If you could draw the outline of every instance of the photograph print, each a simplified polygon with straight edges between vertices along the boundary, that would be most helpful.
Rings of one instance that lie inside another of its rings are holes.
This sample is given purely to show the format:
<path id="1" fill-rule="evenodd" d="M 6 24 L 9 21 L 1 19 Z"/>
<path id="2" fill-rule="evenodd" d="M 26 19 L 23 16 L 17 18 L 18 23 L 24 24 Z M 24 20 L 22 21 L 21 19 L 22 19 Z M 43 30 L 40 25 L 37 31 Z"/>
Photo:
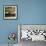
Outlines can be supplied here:
<path id="1" fill-rule="evenodd" d="M 17 19 L 17 6 L 15 5 L 5 5 L 4 8 L 4 19 Z"/>

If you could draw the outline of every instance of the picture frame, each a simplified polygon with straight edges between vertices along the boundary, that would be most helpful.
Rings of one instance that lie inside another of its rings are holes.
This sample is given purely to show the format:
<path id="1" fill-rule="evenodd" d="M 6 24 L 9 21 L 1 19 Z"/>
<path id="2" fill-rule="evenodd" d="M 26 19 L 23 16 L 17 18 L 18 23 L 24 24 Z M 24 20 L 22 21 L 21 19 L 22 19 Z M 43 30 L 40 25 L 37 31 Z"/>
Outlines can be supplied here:
<path id="1" fill-rule="evenodd" d="M 7 20 L 12 20 L 17 19 L 17 5 L 4 5 L 3 8 L 3 14 L 4 12 L 3 18 Z"/>
<path id="2" fill-rule="evenodd" d="M 27 40 L 36 41 L 46 41 L 46 24 L 19 24 L 18 27 L 18 34 L 19 42 L 23 40 Z M 28 33 L 27 31 L 28 29 Z M 25 33 L 25 31 L 26 31 L 26 32 Z M 38 37 L 38 35 L 39 35 L 39 36 Z M 25 39 L 25 37 L 26 37 L 26 38 Z"/>

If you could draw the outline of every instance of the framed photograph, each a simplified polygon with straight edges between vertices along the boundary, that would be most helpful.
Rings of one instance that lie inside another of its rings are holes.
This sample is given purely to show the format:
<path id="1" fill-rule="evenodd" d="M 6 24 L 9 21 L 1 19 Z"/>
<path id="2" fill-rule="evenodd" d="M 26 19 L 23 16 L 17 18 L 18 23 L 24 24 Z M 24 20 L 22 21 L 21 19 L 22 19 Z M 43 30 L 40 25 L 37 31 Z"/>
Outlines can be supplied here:
<path id="1" fill-rule="evenodd" d="M 17 6 L 15 5 L 4 5 L 3 9 L 4 7 L 4 19 L 17 19 Z"/>
<path id="2" fill-rule="evenodd" d="M 18 27 L 18 34 L 19 42 L 26 40 L 37 41 L 46 41 L 46 24 L 19 24 Z"/>

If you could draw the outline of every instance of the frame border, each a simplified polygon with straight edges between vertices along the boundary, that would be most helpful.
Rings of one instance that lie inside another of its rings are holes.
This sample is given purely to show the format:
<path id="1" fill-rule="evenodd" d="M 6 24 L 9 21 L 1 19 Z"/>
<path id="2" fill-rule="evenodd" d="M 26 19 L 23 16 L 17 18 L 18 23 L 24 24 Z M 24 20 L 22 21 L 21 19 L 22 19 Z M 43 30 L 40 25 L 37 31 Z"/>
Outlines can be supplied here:
<path id="1" fill-rule="evenodd" d="M 18 18 L 18 5 L 3 5 L 3 19 L 6 20 L 17 20 Z M 16 6 L 17 8 L 17 14 L 16 12 L 17 16 L 16 14 L 16 19 L 5 19 L 4 16 L 4 6 Z"/>

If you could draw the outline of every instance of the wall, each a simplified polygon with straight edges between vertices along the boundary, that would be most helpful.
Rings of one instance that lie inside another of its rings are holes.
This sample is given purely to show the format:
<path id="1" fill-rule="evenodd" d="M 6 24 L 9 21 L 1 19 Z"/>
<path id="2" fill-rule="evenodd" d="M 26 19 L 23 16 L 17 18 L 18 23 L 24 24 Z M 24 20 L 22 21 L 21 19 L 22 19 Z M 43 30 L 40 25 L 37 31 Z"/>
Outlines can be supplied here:
<path id="1" fill-rule="evenodd" d="M 21 0 L 20 5 L 21 5 L 21 9 L 19 10 L 21 10 L 20 21 L 22 24 L 46 24 L 46 0 Z"/>
<path id="2" fill-rule="evenodd" d="M 16 35 L 18 31 L 17 28 L 17 24 L 46 24 L 46 0 L 0 0 L 0 44 L 7 44 L 8 42 L 7 35 L 8 37 L 9 32 L 16 32 Z M 3 5 L 18 5 L 18 19 L 16 20 L 4 20 L 3 17 Z M 17 39 L 16 42 L 17 44 Z"/>
<path id="3" fill-rule="evenodd" d="M 16 36 L 18 34 L 17 25 L 19 22 L 19 17 L 18 20 L 4 20 L 3 17 L 3 5 L 17 5 L 18 4 L 18 0 L 0 0 L 0 44 L 7 44 L 9 42 L 8 38 L 8 34 L 11 32 L 16 32 Z M 15 42 L 18 43 L 18 39 L 17 41 L 18 37 Z"/>

